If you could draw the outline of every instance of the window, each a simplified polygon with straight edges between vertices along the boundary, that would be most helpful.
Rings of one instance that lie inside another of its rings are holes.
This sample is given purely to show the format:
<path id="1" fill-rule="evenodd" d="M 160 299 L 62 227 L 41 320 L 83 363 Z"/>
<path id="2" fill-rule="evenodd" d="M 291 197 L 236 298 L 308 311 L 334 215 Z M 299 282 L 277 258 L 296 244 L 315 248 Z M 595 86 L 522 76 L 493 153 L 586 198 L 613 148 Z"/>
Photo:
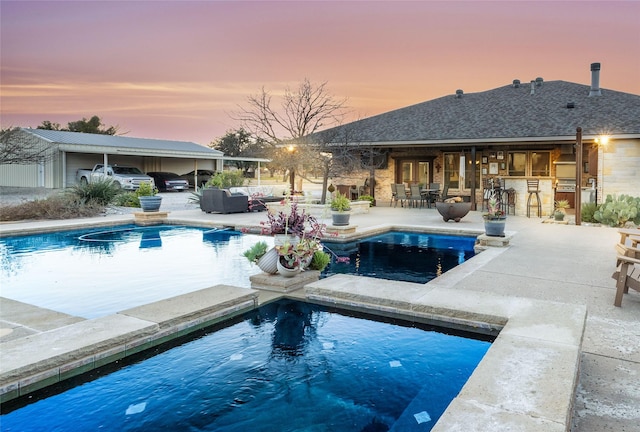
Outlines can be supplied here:
<path id="1" fill-rule="evenodd" d="M 550 152 L 509 152 L 508 157 L 508 176 L 539 176 L 546 177 L 550 175 Z"/>

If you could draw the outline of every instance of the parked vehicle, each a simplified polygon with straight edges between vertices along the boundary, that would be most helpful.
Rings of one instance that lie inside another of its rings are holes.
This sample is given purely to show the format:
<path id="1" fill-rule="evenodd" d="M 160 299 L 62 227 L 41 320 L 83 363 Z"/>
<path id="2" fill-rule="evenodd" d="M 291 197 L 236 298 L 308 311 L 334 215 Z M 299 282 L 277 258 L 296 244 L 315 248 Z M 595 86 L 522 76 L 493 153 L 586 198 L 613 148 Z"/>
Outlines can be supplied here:
<path id="1" fill-rule="evenodd" d="M 161 191 L 176 191 L 180 192 L 186 190 L 188 190 L 189 186 L 188 181 L 182 178 L 178 174 L 171 172 L 147 172 L 147 175 L 153 178 L 155 182 L 156 187 Z"/>
<path id="2" fill-rule="evenodd" d="M 142 182 L 148 182 L 155 186 L 154 178 L 144 174 L 139 168 L 129 166 L 107 165 L 107 171 L 105 176 L 103 164 L 96 164 L 93 169 L 78 169 L 76 173 L 76 180 L 81 183 L 86 184 L 99 179 L 110 178 L 117 187 L 127 190 L 137 190 Z"/>
<path id="3" fill-rule="evenodd" d="M 203 187 L 212 176 L 216 174 L 216 172 L 212 170 L 208 170 L 204 169 L 202 170 L 198 169 L 197 172 L 197 176 L 198 186 Z M 195 188 L 195 170 L 190 172 L 182 175 L 179 177 L 188 181 L 190 187 Z"/>

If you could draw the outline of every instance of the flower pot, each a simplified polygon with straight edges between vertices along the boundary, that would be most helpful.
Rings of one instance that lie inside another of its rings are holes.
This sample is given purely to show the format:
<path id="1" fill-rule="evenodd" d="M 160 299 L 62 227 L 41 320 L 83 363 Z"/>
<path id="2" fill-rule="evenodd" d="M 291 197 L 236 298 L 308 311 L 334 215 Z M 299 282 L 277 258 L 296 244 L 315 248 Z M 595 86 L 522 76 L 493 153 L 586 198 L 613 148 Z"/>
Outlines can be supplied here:
<path id="1" fill-rule="evenodd" d="M 162 198 L 161 196 L 140 196 L 139 199 L 140 205 L 144 213 L 145 212 L 158 212 L 160 208 L 161 204 Z"/>
<path id="2" fill-rule="evenodd" d="M 270 274 L 274 274 L 278 272 L 277 264 L 279 256 L 275 248 L 272 248 L 256 262 L 257 266 L 264 272 Z"/>
<path id="3" fill-rule="evenodd" d="M 277 268 L 278 274 L 279 274 L 284 277 L 293 277 L 297 275 L 300 271 L 300 267 L 299 265 L 293 268 L 289 268 L 282 264 L 282 263 L 281 259 L 278 259 L 276 265 L 277 263 Z"/>
<path id="4" fill-rule="evenodd" d="M 332 224 L 335 226 L 345 226 L 349 225 L 350 213 L 346 212 L 333 212 L 332 215 Z"/>
<path id="5" fill-rule="evenodd" d="M 485 219 L 484 223 L 485 227 L 485 232 L 487 236 L 500 237 L 504 237 L 504 234 L 506 222 L 506 217 L 502 218 L 494 219 Z"/>

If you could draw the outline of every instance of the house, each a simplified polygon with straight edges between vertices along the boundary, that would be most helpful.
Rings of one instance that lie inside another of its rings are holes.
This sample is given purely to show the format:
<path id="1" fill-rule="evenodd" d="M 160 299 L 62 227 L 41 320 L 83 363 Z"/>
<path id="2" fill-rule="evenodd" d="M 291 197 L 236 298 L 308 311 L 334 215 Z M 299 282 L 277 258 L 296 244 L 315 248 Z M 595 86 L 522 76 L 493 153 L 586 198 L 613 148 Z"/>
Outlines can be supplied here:
<path id="1" fill-rule="evenodd" d="M 76 170 L 81 169 L 90 169 L 96 164 L 124 165 L 137 167 L 144 172 L 157 171 L 167 171 L 181 174 L 197 170 L 207 170 L 222 171 L 224 160 L 241 160 L 265 163 L 266 159 L 225 157 L 222 152 L 191 142 L 151 139 L 37 129 L 21 128 L 16 135 L 17 140 L 29 140 L 32 146 L 49 149 L 49 157 L 45 158 L 39 163 L 27 165 L 4 164 L 0 166 L 0 186 L 62 188 L 73 185 L 76 181 Z"/>
<path id="2" fill-rule="evenodd" d="M 380 203 L 391 199 L 391 183 L 419 184 L 440 183 L 441 187 L 447 184 L 449 195 L 458 195 L 472 202 L 479 210 L 484 196 L 483 185 L 487 179 L 502 179 L 506 189 L 513 189 L 516 214 L 526 215 L 528 195 L 527 179 L 538 179 L 544 216 L 552 212 L 555 199 L 568 199 L 573 207 L 576 191 L 581 194 L 582 203 L 594 200 L 602 202 L 608 194 L 629 194 L 640 197 L 640 96 L 600 88 L 600 63 L 592 63 L 591 68 L 591 84 L 587 85 L 537 78 L 525 84 L 516 79 L 507 85 L 488 91 L 467 94 L 461 89 L 454 94 L 360 120 L 321 132 L 315 139 L 381 150 L 386 157 L 386 168 L 375 170 L 375 196 Z M 364 171 L 340 180 L 347 184 L 355 184 L 369 175 Z M 581 155 L 576 155 L 577 128 L 581 129 Z M 576 186 L 577 169 L 581 170 L 582 181 Z M 584 162 L 576 169 L 576 159 Z"/>

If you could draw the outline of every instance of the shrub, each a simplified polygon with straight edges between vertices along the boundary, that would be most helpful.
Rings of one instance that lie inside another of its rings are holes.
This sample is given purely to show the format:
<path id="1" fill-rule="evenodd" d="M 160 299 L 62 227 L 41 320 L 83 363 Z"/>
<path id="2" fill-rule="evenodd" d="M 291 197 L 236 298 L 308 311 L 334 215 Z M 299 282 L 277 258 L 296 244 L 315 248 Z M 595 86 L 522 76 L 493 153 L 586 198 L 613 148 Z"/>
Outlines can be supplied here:
<path id="1" fill-rule="evenodd" d="M 373 196 L 369 195 L 361 195 L 359 198 L 359 200 L 364 201 L 366 201 L 365 200 L 370 202 L 370 207 L 373 207 L 374 205 L 375 199 Z"/>
<path id="2" fill-rule="evenodd" d="M 598 221 L 594 218 L 594 214 L 597 209 L 598 209 L 598 205 L 595 203 L 586 203 L 581 206 L 581 217 L 582 221 L 594 223 Z"/>
<path id="3" fill-rule="evenodd" d="M 88 204 L 94 202 L 103 206 L 108 205 L 121 191 L 119 187 L 115 186 L 111 179 L 101 179 L 86 184 L 78 183 L 67 190 L 72 199 L 76 199 L 83 203 Z"/>
<path id="4" fill-rule="evenodd" d="M 624 226 L 627 221 L 633 221 L 636 225 L 640 225 L 640 198 L 636 198 L 623 194 L 618 197 L 614 195 L 608 195 L 605 201 L 594 213 L 594 218 L 601 223 L 614 227 L 620 226 Z"/>
<path id="5" fill-rule="evenodd" d="M 314 270 L 323 271 L 331 261 L 331 256 L 327 253 L 323 251 L 319 250 L 315 251 L 312 259 L 309 265 L 309 269 Z"/>
<path id="6" fill-rule="evenodd" d="M 350 201 L 345 195 L 338 192 L 332 201 L 330 205 L 332 210 L 340 212 L 349 211 L 350 209 Z"/>
<path id="7" fill-rule="evenodd" d="M 100 205 L 96 200 L 92 200 L 85 202 L 72 196 L 71 194 L 62 194 L 49 197 L 45 199 L 29 201 L 17 205 L 3 206 L 0 210 L 0 221 L 7 221 L 30 220 L 47 219 L 67 219 L 97 216 L 103 212 L 104 206 Z"/>
<path id="8" fill-rule="evenodd" d="M 135 192 L 122 192 L 116 196 L 112 202 L 114 205 L 124 207 L 133 207 L 135 208 L 140 207 L 138 196 Z"/>
<path id="9" fill-rule="evenodd" d="M 242 171 L 226 171 L 218 172 L 207 181 L 206 187 L 216 187 L 222 189 L 226 189 L 232 187 L 239 187 L 244 185 L 245 180 Z"/>

